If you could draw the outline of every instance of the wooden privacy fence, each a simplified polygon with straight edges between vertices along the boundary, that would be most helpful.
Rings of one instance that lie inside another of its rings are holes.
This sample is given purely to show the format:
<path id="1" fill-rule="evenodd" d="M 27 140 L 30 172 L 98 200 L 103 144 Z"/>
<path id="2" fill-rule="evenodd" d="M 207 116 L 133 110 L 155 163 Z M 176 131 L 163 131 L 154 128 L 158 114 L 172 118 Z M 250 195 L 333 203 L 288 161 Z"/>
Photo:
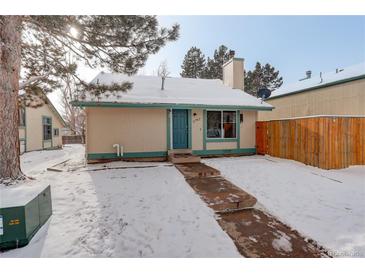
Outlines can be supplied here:
<path id="1" fill-rule="evenodd" d="M 83 143 L 83 139 L 81 135 L 76 135 L 72 136 L 62 136 L 62 143 L 65 144 L 81 144 Z"/>
<path id="2" fill-rule="evenodd" d="M 313 166 L 325 169 L 336 169 L 345 168 L 351 165 L 365 165 L 365 117 L 325 116 L 319 116 L 317 117 L 312 117 L 293 119 L 267 121 L 256 123 L 256 141 L 258 154 L 266 154 L 277 157 L 295 160 Z"/>

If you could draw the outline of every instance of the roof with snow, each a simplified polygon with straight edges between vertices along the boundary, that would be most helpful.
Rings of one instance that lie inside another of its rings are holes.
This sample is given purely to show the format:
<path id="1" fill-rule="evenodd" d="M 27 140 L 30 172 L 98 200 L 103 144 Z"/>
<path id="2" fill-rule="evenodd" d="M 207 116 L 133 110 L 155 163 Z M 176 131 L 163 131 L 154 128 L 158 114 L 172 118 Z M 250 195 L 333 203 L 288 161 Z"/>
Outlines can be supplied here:
<path id="1" fill-rule="evenodd" d="M 57 117 L 58 117 L 61 124 L 66 127 L 68 125 L 67 124 L 60 113 L 55 106 L 52 101 L 46 93 L 41 90 L 40 91 L 43 96 L 40 96 L 36 94 L 31 94 L 32 96 L 32 100 L 33 104 L 34 102 L 36 103 L 30 106 L 26 106 L 31 108 L 33 107 L 36 108 L 39 106 L 43 105 L 44 102 Z M 21 97 L 22 96 L 26 96 L 27 93 L 26 93 L 24 89 L 20 89 L 17 94 Z"/>
<path id="2" fill-rule="evenodd" d="M 125 92 L 120 92 L 116 94 L 107 92 L 103 94 L 98 98 L 88 93 L 80 100 L 74 103 L 81 106 L 119 106 L 140 105 L 148 107 L 172 107 L 176 106 L 191 107 L 231 108 L 244 109 L 254 109 L 271 110 L 273 107 L 257 98 L 237 89 L 233 89 L 223 84 L 221 80 L 211 79 L 203 79 L 181 78 L 170 77 L 165 80 L 164 90 L 161 90 L 161 78 L 156 76 L 129 76 L 122 74 L 101 72 L 90 83 L 94 83 L 110 85 L 114 83 L 120 83 L 128 81 L 133 83 L 133 88 Z"/>
<path id="3" fill-rule="evenodd" d="M 285 85 L 273 91 L 271 97 L 267 99 L 276 98 L 307 91 L 343 83 L 351 81 L 365 78 L 365 62 L 359 64 L 343 68 L 336 71 L 327 72 L 322 74 L 322 80 L 320 75 L 303 80 L 293 83 Z"/>

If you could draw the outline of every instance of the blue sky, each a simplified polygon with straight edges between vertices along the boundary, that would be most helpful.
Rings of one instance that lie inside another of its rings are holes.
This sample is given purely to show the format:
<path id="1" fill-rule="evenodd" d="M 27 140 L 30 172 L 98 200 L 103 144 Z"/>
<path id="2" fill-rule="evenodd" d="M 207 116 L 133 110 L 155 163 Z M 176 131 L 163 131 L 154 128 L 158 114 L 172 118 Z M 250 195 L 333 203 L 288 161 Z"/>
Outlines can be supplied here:
<path id="1" fill-rule="evenodd" d="M 268 62 L 278 68 L 286 83 L 295 81 L 303 77 L 306 70 L 312 70 L 314 74 L 333 70 L 337 68 L 359 63 L 365 61 L 365 16 L 158 16 L 159 21 L 162 26 L 169 26 L 175 22 L 181 25 L 181 34 L 179 40 L 168 44 L 155 55 L 150 57 L 145 67 L 141 72 L 147 74 L 152 74 L 157 68 L 161 61 L 166 59 L 172 76 L 179 76 L 181 63 L 186 52 L 192 45 L 200 48 L 206 56 L 212 56 L 214 49 L 223 44 L 236 51 L 236 56 L 245 58 L 245 69 L 252 69 L 257 60 L 263 63 Z"/>
<path id="2" fill-rule="evenodd" d="M 188 49 L 192 46 L 198 46 L 206 56 L 212 56 L 214 51 L 219 45 L 223 44 L 236 51 L 236 57 L 245 57 L 245 69 L 252 69 L 257 61 L 274 65 L 283 77 L 285 83 L 290 83 L 305 77 L 305 70 L 312 70 L 313 74 L 319 75 L 319 71 L 326 72 L 365 61 L 365 16 L 159 16 L 158 20 L 162 26 L 170 26 L 174 23 L 179 23 L 181 28 L 180 37 L 177 41 L 169 43 L 155 55 L 150 56 L 145 67 L 141 69 L 139 73 L 151 75 L 163 60 L 167 60 L 168 66 L 172 76 L 180 76 L 181 64 Z M 90 81 L 98 74 L 100 70 L 91 69 L 81 65 L 80 73 L 84 80 Z M 59 94 L 55 92 L 49 96 L 60 111 Z"/>

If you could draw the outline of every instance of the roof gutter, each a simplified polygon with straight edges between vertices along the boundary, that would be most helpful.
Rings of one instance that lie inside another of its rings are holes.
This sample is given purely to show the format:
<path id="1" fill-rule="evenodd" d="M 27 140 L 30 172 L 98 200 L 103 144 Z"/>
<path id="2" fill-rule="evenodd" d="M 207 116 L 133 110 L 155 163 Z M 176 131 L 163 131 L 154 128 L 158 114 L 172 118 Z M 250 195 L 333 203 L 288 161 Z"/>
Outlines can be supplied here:
<path id="1" fill-rule="evenodd" d="M 275 108 L 271 106 L 252 106 L 230 105 L 217 105 L 195 104 L 180 104 L 158 103 L 128 103 L 106 102 L 76 101 L 72 101 L 71 104 L 75 106 L 86 107 L 99 107 L 122 108 L 160 108 L 171 109 L 169 108 L 176 109 L 191 109 L 195 108 L 208 109 L 220 109 L 249 110 L 253 110 L 270 111 Z"/>

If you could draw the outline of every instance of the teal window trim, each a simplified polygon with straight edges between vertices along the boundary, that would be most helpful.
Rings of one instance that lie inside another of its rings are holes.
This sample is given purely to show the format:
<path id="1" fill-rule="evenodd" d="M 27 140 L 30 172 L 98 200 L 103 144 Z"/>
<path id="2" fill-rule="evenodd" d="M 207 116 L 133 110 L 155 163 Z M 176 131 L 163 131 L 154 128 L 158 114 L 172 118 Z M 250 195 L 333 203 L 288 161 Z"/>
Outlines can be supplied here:
<path id="1" fill-rule="evenodd" d="M 207 138 L 207 111 L 210 111 L 210 109 L 206 110 L 207 109 L 203 110 L 203 151 L 207 150 L 207 143 L 211 143 L 230 142 L 236 142 L 237 149 L 240 149 L 240 110 L 236 110 L 236 138 Z M 226 109 L 222 110 L 219 111 L 222 111 L 226 110 Z M 232 111 L 230 110 L 228 110 L 228 111 Z"/>
<path id="2" fill-rule="evenodd" d="M 212 143 L 227 142 L 237 142 L 237 138 L 206 138 L 206 142 L 208 143 Z"/>
<path id="3" fill-rule="evenodd" d="M 212 139 L 213 141 L 214 142 L 218 142 L 221 140 L 227 140 L 236 141 L 237 139 L 237 130 L 238 132 L 237 123 L 237 116 L 236 114 L 235 121 L 236 127 L 235 129 L 236 137 L 232 138 L 226 138 L 222 136 L 223 137 L 208 137 L 206 134 L 205 137 L 209 143 Z M 224 112 L 233 112 L 235 111 L 224 109 L 207 109 L 207 112 L 221 112 L 221 123 L 222 134 L 223 136 L 223 131 L 224 119 L 223 121 L 224 116 Z M 206 124 L 207 126 L 207 121 Z"/>
<path id="4" fill-rule="evenodd" d="M 203 150 L 206 150 L 206 140 L 207 124 L 207 112 L 204 108 L 203 113 Z"/>
<path id="5" fill-rule="evenodd" d="M 53 125 L 52 118 L 53 117 L 49 116 L 42 115 L 42 147 L 43 149 L 45 148 L 44 144 L 50 142 L 51 142 L 51 147 L 53 147 Z M 50 119 L 50 124 L 46 124 L 51 126 L 51 137 L 50 139 L 46 139 L 45 141 L 44 136 L 44 128 L 43 126 L 45 125 L 44 122 L 44 118 L 49 119 Z"/>
<path id="6" fill-rule="evenodd" d="M 241 126 L 240 119 L 240 110 L 236 110 L 236 122 L 237 134 L 236 132 L 237 136 L 237 149 L 241 148 L 240 147 L 240 124 Z"/>

